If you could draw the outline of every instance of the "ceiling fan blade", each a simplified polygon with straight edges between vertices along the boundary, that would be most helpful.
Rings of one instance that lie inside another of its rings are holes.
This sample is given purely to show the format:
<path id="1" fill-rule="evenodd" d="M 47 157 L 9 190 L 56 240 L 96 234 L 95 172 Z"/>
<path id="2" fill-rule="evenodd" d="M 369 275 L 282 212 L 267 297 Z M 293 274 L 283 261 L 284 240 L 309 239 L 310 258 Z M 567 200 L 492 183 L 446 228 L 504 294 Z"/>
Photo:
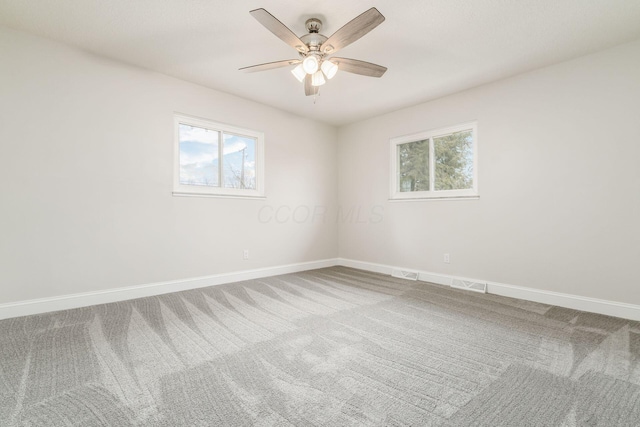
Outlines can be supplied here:
<path id="1" fill-rule="evenodd" d="M 306 96 L 317 95 L 319 91 L 319 86 L 313 86 L 312 83 L 312 76 L 308 74 L 307 74 L 304 82 L 305 94 Z"/>
<path id="2" fill-rule="evenodd" d="M 266 63 L 245 67 L 239 69 L 240 71 L 249 72 L 255 72 L 264 71 L 272 69 L 279 68 L 300 63 L 302 60 L 292 59 L 290 60 L 285 60 Z"/>
<path id="3" fill-rule="evenodd" d="M 364 61 L 346 58 L 337 58 L 329 58 L 329 60 L 337 65 L 339 70 L 361 75 L 373 77 L 381 77 L 387 70 L 387 68 L 382 66 Z"/>
<path id="4" fill-rule="evenodd" d="M 266 28 L 286 43 L 300 52 L 305 53 L 309 51 L 308 47 L 286 26 L 280 21 L 264 9 L 261 8 L 250 11 L 251 15 Z"/>
<path id="5" fill-rule="evenodd" d="M 385 17 L 374 7 L 373 7 L 352 20 L 339 29 L 322 44 L 322 51 L 326 54 L 332 54 L 361 38 L 384 21 Z"/>

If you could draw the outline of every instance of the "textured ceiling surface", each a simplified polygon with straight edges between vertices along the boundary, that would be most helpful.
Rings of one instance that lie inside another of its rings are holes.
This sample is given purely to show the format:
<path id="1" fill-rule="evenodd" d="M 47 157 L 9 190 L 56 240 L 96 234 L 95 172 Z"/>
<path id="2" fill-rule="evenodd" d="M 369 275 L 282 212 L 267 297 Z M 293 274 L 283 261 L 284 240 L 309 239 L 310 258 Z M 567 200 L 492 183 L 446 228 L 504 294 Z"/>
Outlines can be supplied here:
<path id="1" fill-rule="evenodd" d="M 0 24 L 60 41 L 100 55 L 183 79 L 335 125 L 340 125 L 422 102 L 502 78 L 640 38 L 640 0 L 405 0 L 401 1 L 309 0 L 303 1 L 281 0 L 242 1 L 202 0 L 82 0 L 1 0 L 0 5 Z M 316 16 L 325 23 L 321 33 L 329 36 L 347 22 L 372 6 L 377 7 L 387 20 L 361 39 L 340 51 L 338 55 L 367 61 L 389 67 L 387 73 L 379 79 L 340 72 L 322 88 L 318 99 L 304 96 L 302 85 L 284 68 L 257 73 L 242 73 L 237 68 L 267 62 L 296 58 L 296 52 L 259 24 L 248 12 L 253 9 L 265 8 L 299 35 L 306 33 L 304 21 Z"/>

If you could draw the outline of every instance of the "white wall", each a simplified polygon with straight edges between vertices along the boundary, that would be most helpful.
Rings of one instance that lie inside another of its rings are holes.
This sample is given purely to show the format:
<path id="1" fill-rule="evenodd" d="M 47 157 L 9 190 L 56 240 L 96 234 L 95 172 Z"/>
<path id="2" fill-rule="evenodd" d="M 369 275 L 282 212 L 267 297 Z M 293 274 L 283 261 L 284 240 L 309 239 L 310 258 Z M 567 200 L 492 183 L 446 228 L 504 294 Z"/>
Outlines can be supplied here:
<path id="1" fill-rule="evenodd" d="M 374 216 L 341 222 L 339 230 L 339 254 L 344 258 L 384 264 L 609 300 L 640 304 L 637 267 L 640 259 L 640 42 L 634 42 L 420 105 L 343 127 L 339 131 L 339 203 L 369 212 L 375 207 L 385 211 L 382 220 Z M 389 138 L 478 119 L 480 200 L 459 201 L 388 202 L 389 160 Z M 443 264 L 443 253 L 451 253 L 451 264 Z"/>
<path id="2" fill-rule="evenodd" d="M 0 303 L 84 292 L 337 257 L 337 226 L 335 221 L 304 220 L 304 209 L 298 212 L 297 222 L 287 218 L 285 209 L 279 223 L 259 214 L 264 207 L 324 206 L 334 211 L 337 197 L 336 130 L 272 108 L 152 72 L 100 58 L 57 43 L 0 27 L 0 160 Z M 216 198 L 172 197 L 173 128 L 172 115 L 174 111 L 265 132 L 266 138 L 266 200 L 235 200 Z M 250 249 L 250 260 L 242 261 L 242 249 Z"/>
<path id="3" fill-rule="evenodd" d="M 272 108 L 152 72 L 100 58 L 54 42 L 0 27 L 0 204 L 0 303 L 107 289 L 330 258 L 341 257 L 617 301 L 640 304 L 635 267 L 640 259 L 640 167 L 640 41 L 347 126 L 337 130 Z M 172 113 L 176 111 L 266 132 L 266 201 L 172 197 Z M 465 201 L 388 202 L 388 138 L 478 119 L 480 200 Z M 304 218 L 307 207 L 327 216 Z M 244 247 L 251 251 L 251 260 L 241 260 Z M 444 252 L 451 253 L 451 265 L 441 262 Z M 298 207 L 298 222 L 288 215 Z M 278 221 L 270 214 L 280 208 Z"/>

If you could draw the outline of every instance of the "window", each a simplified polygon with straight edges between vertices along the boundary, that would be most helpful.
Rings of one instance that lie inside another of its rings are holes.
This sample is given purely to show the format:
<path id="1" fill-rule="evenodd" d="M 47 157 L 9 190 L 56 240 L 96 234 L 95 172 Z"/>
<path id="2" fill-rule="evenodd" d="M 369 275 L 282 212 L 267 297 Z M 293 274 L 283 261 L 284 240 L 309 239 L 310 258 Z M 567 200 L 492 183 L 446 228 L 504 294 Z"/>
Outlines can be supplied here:
<path id="1" fill-rule="evenodd" d="M 175 151 L 174 194 L 179 195 L 225 196 L 234 197 L 262 197 L 264 193 L 264 137 L 262 133 L 181 115 L 175 115 Z"/>
<path id="2" fill-rule="evenodd" d="M 435 130 L 391 139 L 391 199 L 463 198 L 468 197 L 477 197 L 477 138 L 476 123 L 468 123 L 448 128 Z"/>

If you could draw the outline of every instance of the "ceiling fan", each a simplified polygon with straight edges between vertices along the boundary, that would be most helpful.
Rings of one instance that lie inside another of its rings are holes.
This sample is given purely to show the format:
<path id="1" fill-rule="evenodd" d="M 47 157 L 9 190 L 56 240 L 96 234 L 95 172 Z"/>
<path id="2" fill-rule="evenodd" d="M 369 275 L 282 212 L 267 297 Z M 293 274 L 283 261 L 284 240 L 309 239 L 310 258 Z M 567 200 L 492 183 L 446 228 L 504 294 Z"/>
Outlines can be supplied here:
<path id="1" fill-rule="evenodd" d="M 361 75 L 373 77 L 380 77 L 386 72 L 387 68 L 379 65 L 359 60 L 329 56 L 359 39 L 383 22 L 385 18 L 374 6 L 346 24 L 329 37 L 321 35 L 322 22 L 316 18 L 307 19 L 305 25 L 309 33 L 298 37 L 289 28 L 268 12 L 262 8 L 250 11 L 251 15 L 270 31 L 286 43 L 298 51 L 299 58 L 272 62 L 240 68 L 241 71 L 252 72 L 263 71 L 287 66 L 296 65 L 292 72 L 299 81 L 304 83 L 305 95 L 318 95 L 320 86 L 326 82 L 325 78 L 330 79 L 340 70 Z"/>

